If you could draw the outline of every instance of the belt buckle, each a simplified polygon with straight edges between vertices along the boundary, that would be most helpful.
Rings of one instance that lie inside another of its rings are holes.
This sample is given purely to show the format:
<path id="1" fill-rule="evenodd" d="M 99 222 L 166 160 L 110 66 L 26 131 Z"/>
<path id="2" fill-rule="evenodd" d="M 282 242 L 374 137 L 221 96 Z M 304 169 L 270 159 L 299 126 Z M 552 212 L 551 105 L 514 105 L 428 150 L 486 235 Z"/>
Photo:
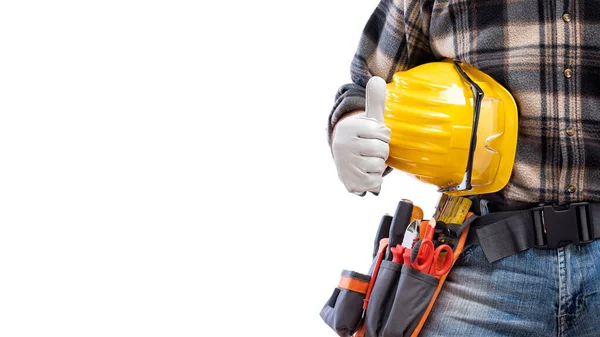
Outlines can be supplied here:
<path id="1" fill-rule="evenodd" d="M 591 223 L 591 218 L 587 202 L 571 203 L 566 207 L 558 208 L 557 206 L 547 205 L 533 209 L 533 215 L 535 242 L 535 248 L 548 248 L 553 249 L 561 247 L 571 243 L 579 245 L 591 242 L 593 237 L 593 227 Z"/>

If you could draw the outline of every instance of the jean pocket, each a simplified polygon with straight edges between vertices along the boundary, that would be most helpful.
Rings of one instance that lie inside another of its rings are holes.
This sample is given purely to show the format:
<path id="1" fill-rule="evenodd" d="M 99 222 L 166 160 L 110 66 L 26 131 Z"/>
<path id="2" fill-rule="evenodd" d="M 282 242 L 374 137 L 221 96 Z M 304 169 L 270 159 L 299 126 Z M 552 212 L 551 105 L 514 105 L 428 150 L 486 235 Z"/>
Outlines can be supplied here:
<path id="1" fill-rule="evenodd" d="M 365 317 L 365 337 L 376 337 L 380 336 L 382 329 L 386 322 L 393 302 L 394 295 L 396 291 L 402 267 L 402 265 L 388 260 L 381 262 L 377 277 L 373 286 L 367 306 Z"/>
<path id="2" fill-rule="evenodd" d="M 350 337 L 357 330 L 363 314 L 363 306 L 368 287 L 371 276 L 347 270 L 343 270 L 341 277 L 340 282 L 327 302 L 321 310 L 320 315 L 327 325 L 335 331 L 339 336 L 346 337 Z"/>
<path id="3" fill-rule="evenodd" d="M 406 337 L 411 335 L 423 316 L 432 299 L 440 279 L 430 275 L 416 270 L 406 266 L 403 266 L 397 289 L 387 322 L 383 330 L 382 337 Z"/>

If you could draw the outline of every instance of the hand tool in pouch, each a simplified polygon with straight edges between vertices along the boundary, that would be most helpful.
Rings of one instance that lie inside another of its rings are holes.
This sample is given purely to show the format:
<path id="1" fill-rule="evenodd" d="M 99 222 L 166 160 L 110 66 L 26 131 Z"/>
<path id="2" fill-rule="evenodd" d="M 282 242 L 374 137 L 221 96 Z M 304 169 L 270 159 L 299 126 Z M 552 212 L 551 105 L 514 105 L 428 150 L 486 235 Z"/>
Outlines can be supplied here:
<path id="1" fill-rule="evenodd" d="M 393 218 L 391 215 L 385 214 L 382 218 L 379 225 L 374 244 L 373 257 L 374 258 L 376 257 L 379 250 L 381 240 L 388 237 Z"/>
<path id="2" fill-rule="evenodd" d="M 403 239 L 402 244 L 391 248 L 393 256 L 393 262 L 404 264 L 411 267 L 410 258 L 412 250 L 414 240 L 417 236 L 420 220 L 415 220 L 410 223 L 405 232 Z"/>
<path id="3" fill-rule="evenodd" d="M 388 248 L 386 256 L 386 260 L 393 261 L 393 255 L 391 249 L 402 242 L 405 232 L 408 226 L 411 221 L 413 208 L 413 203 L 409 200 L 403 199 L 398 203 L 390 228 L 389 235 Z"/>
<path id="4" fill-rule="evenodd" d="M 411 263 L 413 268 L 428 274 L 439 277 L 447 273 L 450 269 L 454 261 L 454 256 L 452 248 L 444 243 L 435 248 L 433 241 L 433 236 L 435 229 L 436 223 L 434 218 L 432 218 L 427 225 L 426 233 L 423 239 L 416 243 L 411 254 Z"/>

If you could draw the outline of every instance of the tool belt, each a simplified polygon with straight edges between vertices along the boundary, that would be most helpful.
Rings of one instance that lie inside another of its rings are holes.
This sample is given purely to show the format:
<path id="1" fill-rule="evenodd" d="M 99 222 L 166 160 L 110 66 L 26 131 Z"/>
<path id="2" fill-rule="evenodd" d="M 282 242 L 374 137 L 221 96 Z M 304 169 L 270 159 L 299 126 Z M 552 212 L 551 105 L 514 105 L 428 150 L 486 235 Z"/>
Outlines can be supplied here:
<path id="1" fill-rule="evenodd" d="M 531 248 L 549 249 L 558 248 L 571 243 L 578 244 L 584 244 L 594 240 L 600 238 L 600 203 L 577 202 L 564 206 L 545 205 L 525 210 L 497 212 L 481 216 L 472 216 L 461 226 L 450 226 L 455 233 L 459 233 L 470 224 L 470 231 L 466 243 L 468 245 L 477 245 L 481 247 L 488 261 L 493 262 Z"/>
<path id="2" fill-rule="evenodd" d="M 379 245 L 368 274 L 363 274 L 353 271 L 346 270 L 342 271 L 339 283 L 321 310 L 320 315 L 327 325 L 342 337 L 414 337 L 418 335 L 428 316 L 449 272 L 438 276 L 420 271 L 405 263 L 401 263 L 385 259 L 389 238 L 382 238 Z M 460 236 L 455 237 L 452 246 L 454 252 L 452 260 L 453 266 L 462 251 L 469 231 L 469 225 L 463 226 L 457 225 L 461 230 Z"/>
<path id="3" fill-rule="evenodd" d="M 320 313 L 324 321 L 341 337 L 416 337 L 425 323 L 448 274 L 436 276 L 419 271 L 406 264 L 399 263 L 385 259 L 389 239 L 384 237 L 374 253 L 374 259 L 368 274 L 363 274 L 352 271 L 344 270 L 338 285 Z M 466 246 L 479 245 L 490 263 L 531 248 L 549 249 L 561 247 L 571 243 L 584 244 L 600 238 L 600 203 L 579 202 L 560 207 L 547 205 L 524 210 L 499 212 L 483 215 L 470 215 L 462 224 L 438 223 L 439 227 L 447 237 L 454 238 L 453 248 L 454 252 L 452 267 Z M 378 232 L 377 239 L 381 238 Z"/>

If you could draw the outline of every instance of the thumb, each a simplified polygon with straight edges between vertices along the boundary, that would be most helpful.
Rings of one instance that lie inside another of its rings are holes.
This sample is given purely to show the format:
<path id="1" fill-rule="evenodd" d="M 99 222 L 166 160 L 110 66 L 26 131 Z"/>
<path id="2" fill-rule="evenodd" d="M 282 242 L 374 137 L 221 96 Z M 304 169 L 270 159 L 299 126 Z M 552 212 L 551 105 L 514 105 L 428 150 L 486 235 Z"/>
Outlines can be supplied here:
<path id="1" fill-rule="evenodd" d="M 386 99 L 387 88 L 385 80 L 380 77 L 375 76 L 370 78 L 366 86 L 366 104 L 365 113 L 367 117 L 373 118 L 382 123 L 384 122 L 384 114 Z"/>

